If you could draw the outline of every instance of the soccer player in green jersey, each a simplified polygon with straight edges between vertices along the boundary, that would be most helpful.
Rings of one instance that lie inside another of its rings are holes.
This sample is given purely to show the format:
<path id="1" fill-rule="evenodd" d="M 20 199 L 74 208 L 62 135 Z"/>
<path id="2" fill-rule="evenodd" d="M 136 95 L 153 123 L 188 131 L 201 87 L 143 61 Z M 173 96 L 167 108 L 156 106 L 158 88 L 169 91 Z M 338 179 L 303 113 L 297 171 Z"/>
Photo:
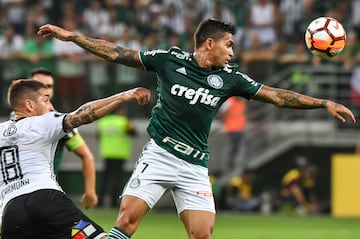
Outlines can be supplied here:
<path id="1" fill-rule="evenodd" d="M 273 104 L 279 107 L 288 108 L 306 109 L 325 108 L 330 115 L 344 122 L 347 115 L 354 123 L 355 118 L 352 112 L 345 106 L 329 100 L 315 98 L 284 89 L 274 88 L 257 82 L 237 70 L 237 65 L 228 63 L 234 54 L 233 49 L 235 29 L 233 25 L 213 19 L 206 19 L 199 24 L 194 35 L 194 53 L 186 52 L 174 46 L 167 50 L 158 50 L 142 51 L 127 49 L 108 41 L 86 37 L 53 25 L 47 24 L 40 27 L 38 34 L 44 37 L 55 37 L 64 41 L 71 41 L 89 51 L 109 61 L 144 70 L 157 72 L 158 82 L 158 98 L 157 103 L 153 110 L 147 130 L 151 138 L 144 148 L 131 177 L 123 192 L 119 213 L 114 226 L 109 233 L 109 238 L 129 238 L 136 230 L 142 218 L 156 203 L 166 190 L 171 190 L 178 213 L 186 229 L 189 239 L 210 239 L 215 222 L 215 206 L 207 168 L 209 156 L 208 145 L 208 139 L 211 123 L 222 103 L 231 96 L 240 96 L 245 98 Z"/>
<path id="2" fill-rule="evenodd" d="M 98 202 L 98 197 L 96 193 L 96 178 L 95 159 L 93 154 L 88 146 L 76 128 L 68 132 L 64 137 L 60 139 L 55 152 L 54 161 L 54 171 L 57 176 L 58 174 L 60 163 L 62 159 L 63 153 L 65 147 L 70 151 L 75 153 L 82 161 L 82 166 L 84 179 L 84 183 L 85 191 L 81 199 L 83 204 L 86 209 L 94 207 Z M 51 100 L 54 95 L 54 77 L 53 73 L 45 68 L 37 68 L 32 70 L 30 74 L 31 78 L 41 82 L 47 86 Z"/>

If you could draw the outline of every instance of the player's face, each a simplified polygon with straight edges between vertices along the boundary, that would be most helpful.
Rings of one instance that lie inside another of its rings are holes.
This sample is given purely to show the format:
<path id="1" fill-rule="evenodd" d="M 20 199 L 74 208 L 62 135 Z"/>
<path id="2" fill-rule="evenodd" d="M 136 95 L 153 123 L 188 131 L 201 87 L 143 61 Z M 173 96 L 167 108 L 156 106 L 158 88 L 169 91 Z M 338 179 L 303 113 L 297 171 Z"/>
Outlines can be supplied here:
<path id="1" fill-rule="evenodd" d="M 233 44 L 234 42 L 233 35 L 229 33 L 226 33 L 223 37 L 216 41 L 215 41 L 211 51 L 212 52 L 213 66 L 215 68 L 223 68 L 230 61 L 233 56 L 234 52 L 233 51 Z"/>
<path id="2" fill-rule="evenodd" d="M 52 99 L 54 94 L 54 80 L 52 76 L 41 74 L 35 74 L 32 78 L 35 80 L 39 81 L 45 85 L 48 89 L 49 91 L 50 99 Z"/>
<path id="3" fill-rule="evenodd" d="M 33 116 L 37 116 L 42 115 L 49 112 L 54 111 L 54 109 L 52 104 L 50 101 L 50 97 L 49 90 L 44 88 L 43 88 L 39 90 L 40 94 L 40 95 L 37 99 L 32 101 L 32 114 Z"/>

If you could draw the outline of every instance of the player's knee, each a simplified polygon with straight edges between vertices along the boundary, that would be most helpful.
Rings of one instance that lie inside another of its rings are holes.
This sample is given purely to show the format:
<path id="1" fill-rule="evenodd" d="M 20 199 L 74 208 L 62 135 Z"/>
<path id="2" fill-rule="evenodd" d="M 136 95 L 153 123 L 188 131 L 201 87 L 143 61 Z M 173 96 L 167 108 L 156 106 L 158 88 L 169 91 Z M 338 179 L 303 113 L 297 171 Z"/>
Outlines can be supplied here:
<path id="1" fill-rule="evenodd" d="M 212 234 L 210 230 L 202 229 L 200 230 L 195 230 L 191 231 L 190 239 L 211 239 L 211 236 Z"/>
<path id="2" fill-rule="evenodd" d="M 124 196 L 121 202 L 120 212 L 116 221 L 116 226 L 128 234 L 131 235 L 135 232 L 143 216 L 148 212 L 149 208 L 147 204 L 142 200 L 135 197 L 129 196 Z"/>
<path id="3" fill-rule="evenodd" d="M 214 226 L 215 225 L 208 225 L 204 227 L 199 227 L 192 230 L 191 229 L 190 235 L 190 239 L 211 239 L 212 233 Z"/>
<path id="4" fill-rule="evenodd" d="M 116 221 L 116 226 L 128 234 L 131 235 L 135 232 L 139 224 L 139 219 L 135 219 L 131 214 L 125 211 L 121 213 L 120 214 Z"/>

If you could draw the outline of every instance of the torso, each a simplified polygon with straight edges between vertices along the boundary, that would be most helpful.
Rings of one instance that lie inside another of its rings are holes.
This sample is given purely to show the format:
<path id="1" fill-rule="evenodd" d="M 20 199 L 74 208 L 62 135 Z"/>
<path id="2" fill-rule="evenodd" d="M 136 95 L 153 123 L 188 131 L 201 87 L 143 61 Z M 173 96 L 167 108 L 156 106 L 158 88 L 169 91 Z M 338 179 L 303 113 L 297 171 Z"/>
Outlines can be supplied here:
<path id="1" fill-rule="evenodd" d="M 152 117 L 148 129 L 149 134 L 158 144 L 179 157 L 196 164 L 206 166 L 209 156 L 207 141 L 212 121 L 222 103 L 231 96 L 236 95 L 242 96 L 248 99 L 255 95 L 262 85 L 254 81 L 247 76 L 237 71 L 236 66 L 228 65 L 223 69 L 213 70 L 201 68 L 196 62 L 192 54 L 182 51 L 178 48 L 172 48 L 168 51 L 149 51 L 140 53 L 141 59 L 147 70 L 153 70 L 157 72 L 158 78 L 158 101 L 152 112 Z"/>
<path id="2" fill-rule="evenodd" d="M 62 128 L 63 115 L 54 116 L 58 113 L 50 113 L 41 116 L 25 118 L 17 122 L 11 120 L 0 124 L 0 150 L 1 154 L 0 193 L 1 198 L 5 203 L 17 196 L 40 189 L 49 188 L 61 190 L 60 186 L 57 184 L 53 169 L 53 160 L 56 146 L 59 139 L 65 135 L 65 133 Z"/>

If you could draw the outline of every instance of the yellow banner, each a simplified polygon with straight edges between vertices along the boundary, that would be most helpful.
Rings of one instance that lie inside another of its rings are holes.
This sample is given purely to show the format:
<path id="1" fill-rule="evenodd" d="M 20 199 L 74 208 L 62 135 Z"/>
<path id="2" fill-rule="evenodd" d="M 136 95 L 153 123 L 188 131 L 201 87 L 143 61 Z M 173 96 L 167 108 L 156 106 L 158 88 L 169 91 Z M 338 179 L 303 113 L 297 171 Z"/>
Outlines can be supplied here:
<path id="1" fill-rule="evenodd" d="M 337 217 L 360 217 L 360 154 L 335 154 L 332 156 L 331 175 L 331 206 L 332 216 Z"/>

